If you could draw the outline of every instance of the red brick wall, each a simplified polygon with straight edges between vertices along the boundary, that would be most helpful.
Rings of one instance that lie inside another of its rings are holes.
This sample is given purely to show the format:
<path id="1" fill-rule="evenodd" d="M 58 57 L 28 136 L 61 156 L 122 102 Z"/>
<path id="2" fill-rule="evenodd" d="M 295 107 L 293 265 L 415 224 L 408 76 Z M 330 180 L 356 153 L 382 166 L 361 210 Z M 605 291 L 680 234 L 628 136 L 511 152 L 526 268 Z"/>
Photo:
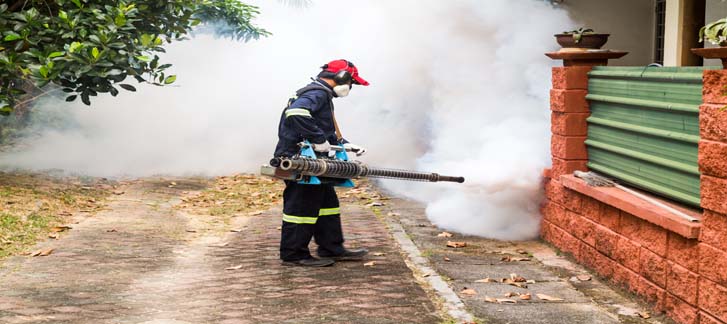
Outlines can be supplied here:
<path id="1" fill-rule="evenodd" d="M 551 92 L 552 127 L 552 167 L 545 182 L 546 199 L 542 208 L 543 219 L 541 232 L 542 238 L 570 254 L 579 262 L 615 283 L 639 295 L 652 304 L 657 312 L 663 311 L 679 323 L 727 323 L 727 111 L 719 110 L 727 104 L 727 97 L 721 95 L 727 82 L 727 70 L 707 71 L 705 75 L 704 103 L 701 107 L 700 120 L 702 140 L 699 145 L 699 161 L 702 178 L 702 204 L 705 209 L 699 239 L 688 239 L 666 229 L 565 187 L 559 181 L 559 176 L 586 169 L 587 156 L 584 141 L 587 130 L 585 119 L 590 115 L 586 99 L 588 67 L 555 67 L 553 71 L 553 88 Z"/>

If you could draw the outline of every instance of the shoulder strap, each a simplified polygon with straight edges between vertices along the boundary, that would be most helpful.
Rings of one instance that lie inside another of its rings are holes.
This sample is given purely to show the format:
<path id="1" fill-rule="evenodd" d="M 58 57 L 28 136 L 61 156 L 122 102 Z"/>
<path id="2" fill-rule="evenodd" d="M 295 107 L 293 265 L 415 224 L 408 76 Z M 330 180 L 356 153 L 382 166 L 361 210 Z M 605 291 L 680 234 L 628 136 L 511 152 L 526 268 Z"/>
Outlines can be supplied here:
<path id="1" fill-rule="evenodd" d="M 324 90 L 328 95 L 330 100 L 333 96 L 333 94 L 332 90 L 316 81 L 317 82 L 315 82 L 304 87 L 296 91 L 296 96 L 299 96 L 306 92 L 313 90 Z"/>

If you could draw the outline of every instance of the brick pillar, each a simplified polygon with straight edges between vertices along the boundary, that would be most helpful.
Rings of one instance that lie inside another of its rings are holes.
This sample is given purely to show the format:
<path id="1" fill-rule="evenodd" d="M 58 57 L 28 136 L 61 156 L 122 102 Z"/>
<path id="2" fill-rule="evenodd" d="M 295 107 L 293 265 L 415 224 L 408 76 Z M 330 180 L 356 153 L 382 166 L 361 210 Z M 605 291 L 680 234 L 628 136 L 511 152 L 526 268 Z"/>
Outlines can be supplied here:
<path id="1" fill-rule="evenodd" d="M 563 61 L 563 67 L 554 67 L 552 71 L 552 89 L 550 95 L 552 139 L 551 137 L 552 167 L 549 175 L 554 179 L 565 174 L 571 174 L 577 170 L 587 171 L 586 165 L 588 158 L 585 143 L 587 132 L 587 124 L 586 120 L 590 114 L 589 106 L 586 97 L 588 86 L 588 72 L 595 66 L 607 65 L 609 59 L 619 58 L 627 54 L 626 52 L 608 51 L 610 52 L 561 52 L 545 53 L 550 58 Z"/>
<path id="2" fill-rule="evenodd" d="M 553 87 L 550 93 L 551 121 L 551 129 L 552 133 L 551 142 L 552 164 L 551 176 L 555 179 L 564 174 L 571 174 L 576 170 L 586 171 L 587 155 L 585 143 L 587 132 L 587 124 L 586 120 L 590 114 L 589 107 L 586 97 L 588 86 L 588 77 L 587 73 L 591 70 L 591 66 L 566 66 L 562 67 L 553 67 L 552 76 Z"/>
<path id="3" fill-rule="evenodd" d="M 704 210 L 703 221 L 699 241 L 699 271 L 698 300 L 700 323 L 727 323 L 727 107 L 727 97 L 725 93 L 727 89 L 727 70 L 708 70 L 704 72 L 703 104 L 700 108 L 700 121 L 699 166 L 701 173 L 701 197 Z"/>

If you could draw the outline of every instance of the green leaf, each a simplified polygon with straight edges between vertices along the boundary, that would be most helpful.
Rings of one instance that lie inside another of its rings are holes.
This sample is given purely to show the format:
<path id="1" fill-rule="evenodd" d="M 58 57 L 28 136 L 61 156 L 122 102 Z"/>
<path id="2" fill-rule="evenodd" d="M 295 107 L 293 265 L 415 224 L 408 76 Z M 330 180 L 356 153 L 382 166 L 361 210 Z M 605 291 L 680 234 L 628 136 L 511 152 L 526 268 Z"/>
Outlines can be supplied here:
<path id="1" fill-rule="evenodd" d="M 121 13 L 120 13 L 115 17 L 114 21 L 115 25 L 120 26 L 121 26 L 125 25 L 127 20 L 126 20 L 125 16 Z"/>
<path id="2" fill-rule="evenodd" d="M 57 52 L 53 52 L 48 55 L 49 60 L 50 59 L 62 56 L 64 55 L 64 52 L 59 51 Z"/>
<path id="3" fill-rule="evenodd" d="M 152 36 L 149 34 L 143 34 L 140 39 L 141 41 L 142 46 L 147 47 L 152 43 Z"/>
<path id="4" fill-rule="evenodd" d="M 65 101 L 70 102 L 74 101 L 78 96 L 76 95 L 72 95 L 68 96 L 65 100 Z"/>
<path id="5" fill-rule="evenodd" d="M 6 105 L 1 108 L 0 109 L 0 115 L 2 115 L 6 116 L 10 115 L 11 112 L 12 114 L 13 109 L 11 106 L 7 105 Z"/>
<path id="6" fill-rule="evenodd" d="M 48 74 L 48 68 L 45 66 L 41 66 L 39 69 L 39 73 L 45 78 L 47 78 Z"/>
<path id="7" fill-rule="evenodd" d="M 135 92 L 136 90 L 137 89 L 133 86 L 128 84 L 119 84 L 120 87 L 126 90 L 131 92 Z"/>
<path id="8" fill-rule="evenodd" d="M 91 52 L 93 58 L 96 59 L 99 57 L 100 53 L 97 47 L 94 47 Z"/>
<path id="9" fill-rule="evenodd" d="M 84 104 L 90 106 L 90 101 L 88 93 L 85 92 L 81 94 L 81 99 Z"/>
<path id="10" fill-rule="evenodd" d="M 79 49 L 83 47 L 83 45 L 79 42 L 75 42 L 71 43 L 68 50 L 70 53 L 74 53 L 75 52 Z"/>
<path id="11" fill-rule="evenodd" d="M 73 2 L 78 8 L 82 8 L 82 5 L 79 0 L 71 0 L 71 2 Z"/>
<path id="12" fill-rule="evenodd" d="M 66 11 L 60 10 L 58 14 L 58 17 L 64 21 L 66 21 L 68 20 L 68 16 Z"/>
<path id="13" fill-rule="evenodd" d="M 176 75 L 170 75 L 164 80 L 164 84 L 170 84 L 176 81 Z"/>
<path id="14" fill-rule="evenodd" d="M 23 38 L 18 34 L 14 32 L 10 31 L 11 32 L 7 32 L 5 38 L 4 36 L 4 41 L 13 41 L 18 40 Z"/>
<path id="15" fill-rule="evenodd" d="M 152 61 L 151 60 L 151 58 L 147 56 L 136 56 L 137 59 L 141 61 L 148 62 Z"/>

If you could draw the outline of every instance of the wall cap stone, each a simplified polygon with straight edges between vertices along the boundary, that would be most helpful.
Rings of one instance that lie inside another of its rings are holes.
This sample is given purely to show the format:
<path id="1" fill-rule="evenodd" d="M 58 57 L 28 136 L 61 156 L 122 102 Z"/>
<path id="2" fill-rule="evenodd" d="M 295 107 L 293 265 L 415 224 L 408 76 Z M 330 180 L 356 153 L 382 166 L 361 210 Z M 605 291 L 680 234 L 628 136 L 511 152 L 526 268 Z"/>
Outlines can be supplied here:
<path id="1" fill-rule="evenodd" d="M 582 180 L 572 175 L 562 175 L 559 180 L 565 187 L 595 199 L 647 221 L 659 226 L 667 230 L 689 239 L 698 239 L 701 228 L 701 220 L 702 214 L 699 212 L 673 206 L 682 211 L 695 218 L 700 219 L 700 222 L 691 222 L 680 216 L 622 190 L 614 187 L 591 187 Z M 667 204 L 671 204 L 654 196 L 653 198 Z"/>

